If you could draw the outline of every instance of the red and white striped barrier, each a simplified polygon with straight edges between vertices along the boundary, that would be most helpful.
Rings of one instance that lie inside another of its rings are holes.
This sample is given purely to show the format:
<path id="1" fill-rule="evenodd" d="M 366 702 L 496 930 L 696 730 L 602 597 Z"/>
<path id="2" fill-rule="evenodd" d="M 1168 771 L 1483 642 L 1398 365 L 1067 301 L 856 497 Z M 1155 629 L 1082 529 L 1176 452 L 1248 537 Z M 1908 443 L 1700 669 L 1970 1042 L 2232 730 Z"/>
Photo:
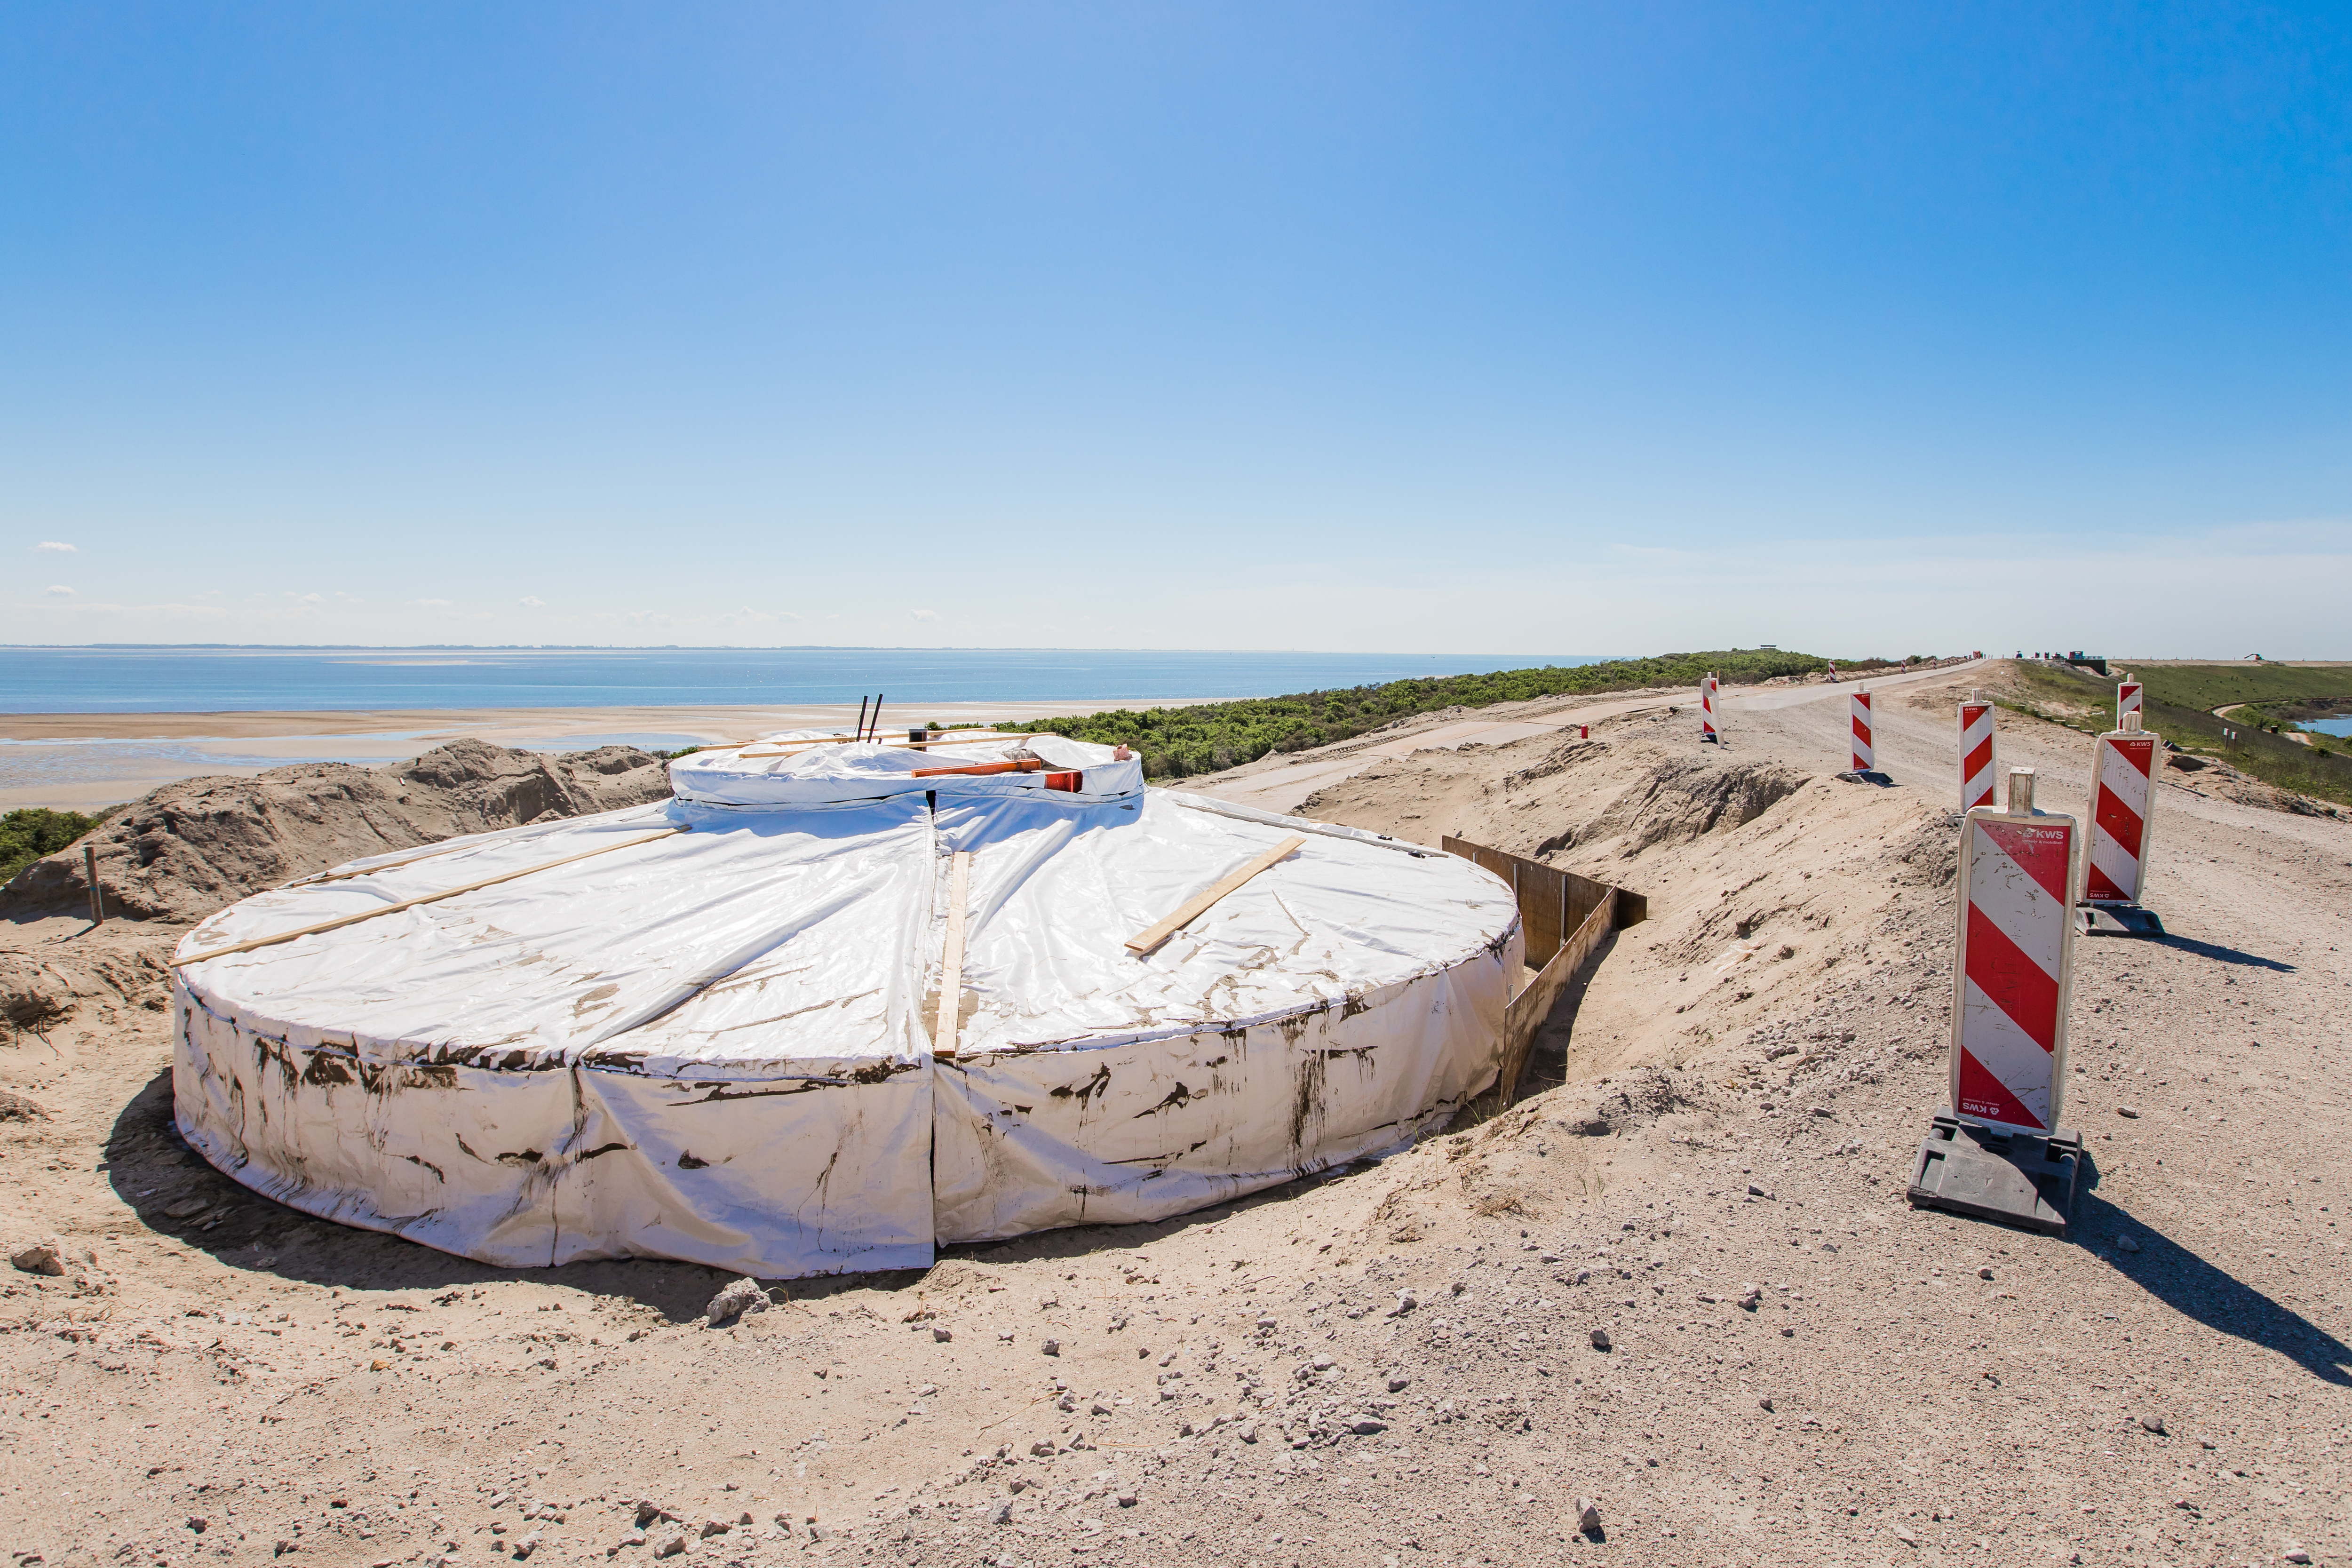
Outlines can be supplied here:
<path id="1" fill-rule="evenodd" d="M 1710 671 L 1701 681 L 1700 689 L 1703 742 L 1719 742 L 1720 736 L 1717 715 L 1717 677 Z"/>
<path id="2" fill-rule="evenodd" d="M 2126 673 L 2122 678 L 2117 687 L 2116 715 L 2118 726 L 2123 723 L 2125 714 L 2143 713 L 2143 684 Z"/>
<path id="3" fill-rule="evenodd" d="M 1860 773 L 1872 771 L 1874 766 L 1871 695 L 1866 689 L 1858 689 L 1850 696 L 1851 771 Z"/>
<path id="4" fill-rule="evenodd" d="M 1959 703 L 1961 812 L 1995 805 L 1996 753 L 1993 704 L 1979 699 Z"/>
<path id="5" fill-rule="evenodd" d="M 1958 1116 L 2000 1129 L 2045 1135 L 2056 1129 L 2062 1113 L 2075 922 L 2069 894 L 2077 824 L 2071 816 L 2032 811 L 2031 770 L 2011 772 L 2007 811 L 1980 806 L 1964 817 L 1960 850 L 1958 947 L 1949 1058 L 1949 1100 Z"/>
<path id="6" fill-rule="evenodd" d="M 2120 729 L 2099 736 L 2095 743 L 2089 847 L 2084 876 L 2083 898 L 2086 902 L 2136 904 L 2140 901 L 2152 826 L 2153 779 L 2160 737 L 2140 729 L 2138 714 L 2126 715 Z"/>

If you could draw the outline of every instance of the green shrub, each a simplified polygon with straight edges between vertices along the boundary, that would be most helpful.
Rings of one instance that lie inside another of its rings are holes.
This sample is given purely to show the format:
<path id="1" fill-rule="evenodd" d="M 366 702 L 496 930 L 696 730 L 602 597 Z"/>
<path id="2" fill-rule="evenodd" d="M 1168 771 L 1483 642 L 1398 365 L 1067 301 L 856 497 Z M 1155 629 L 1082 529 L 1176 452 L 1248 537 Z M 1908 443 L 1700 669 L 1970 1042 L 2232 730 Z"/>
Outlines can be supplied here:
<path id="1" fill-rule="evenodd" d="M 1099 743 L 1127 743 L 1139 752 L 1148 777 L 1165 779 L 1220 771 L 1278 752 L 1298 751 L 1355 737 L 1396 721 L 1451 707 L 1479 708 L 1496 703 L 1645 687 L 1689 685 L 1712 669 L 1727 684 L 1746 684 L 1825 669 L 1830 662 L 1822 657 L 1774 650 L 1735 650 L 1675 654 L 1582 665 L 1413 679 L 1349 689 L 1139 710 L 1125 709 L 999 726 L 1003 730 L 1056 733 Z M 1884 658 L 1839 663 L 1842 670 L 1888 668 Z"/>
<path id="2" fill-rule="evenodd" d="M 103 817 L 42 808 L 19 808 L 0 816 L 0 884 L 5 884 L 35 860 L 65 848 L 102 821 Z"/>

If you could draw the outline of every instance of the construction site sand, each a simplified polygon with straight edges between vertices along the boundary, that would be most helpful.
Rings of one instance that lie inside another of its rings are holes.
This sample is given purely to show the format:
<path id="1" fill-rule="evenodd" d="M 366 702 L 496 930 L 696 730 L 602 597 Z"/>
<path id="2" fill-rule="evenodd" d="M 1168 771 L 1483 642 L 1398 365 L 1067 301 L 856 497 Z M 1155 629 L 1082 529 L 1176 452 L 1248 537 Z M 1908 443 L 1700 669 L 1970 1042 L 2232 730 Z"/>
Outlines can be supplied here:
<path id="1" fill-rule="evenodd" d="M 1531 1091 L 1509 1110 L 1379 1163 L 1153 1226 L 1081 1229 L 960 1252 L 925 1273 L 796 1283 L 766 1310 L 714 1330 L 699 1315 L 724 1277 L 656 1261 L 507 1273 L 275 1208 L 195 1163 L 172 1142 L 159 984 L 125 955 L 171 941 L 165 919 L 76 937 L 53 916 L 19 926 L 9 979 L 67 1009 L 0 1052 L 0 1236 L 62 1237 L 67 1275 L 6 1273 L 0 1336 L 0 1536 L 22 1562 L 484 1563 L 527 1549 L 537 1562 L 706 1563 L 2263 1563 L 2346 1554 L 2352 1373 L 2345 1317 L 2344 1019 L 2352 991 L 2352 826 L 2230 801 L 2185 773 L 2162 787 L 2149 895 L 2175 938 L 2080 944 L 2069 1112 L 2095 1155 L 2065 1241 L 1906 1208 L 1909 1152 L 1942 1093 L 1953 867 L 1951 699 L 1931 684 L 1881 698 L 1877 752 L 1893 787 L 1843 782 L 1843 702 L 1731 715 L 1728 747 L 1701 748 L 1689 712 L 1605 720 L 1584 743 L 1554 737 L 1396 758 L 1323 792 L 1313 813 L 1428 841 L 1449 830 L 1645 892 L 1652 919 L 1618 935 Z M 2002 712 L 2003 763 L 2039 765 L 2044 806 L 2070 807 L 2086 789 L 2082 736 Z"/>

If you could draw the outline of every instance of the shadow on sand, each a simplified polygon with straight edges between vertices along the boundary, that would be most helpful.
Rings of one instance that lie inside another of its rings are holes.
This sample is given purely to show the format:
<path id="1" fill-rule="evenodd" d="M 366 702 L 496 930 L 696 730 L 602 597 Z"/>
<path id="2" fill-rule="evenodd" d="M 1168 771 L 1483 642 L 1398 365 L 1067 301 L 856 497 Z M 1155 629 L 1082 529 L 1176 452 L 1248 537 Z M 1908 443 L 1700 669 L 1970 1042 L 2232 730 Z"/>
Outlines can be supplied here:
<path id="1" fill-rule="evenodd" d="M 2089 1163 L 2075 1196 L 2071 1237 L 2172 1309 L 2217 1331 L 2273 1352 L 2296 1363 L 2315 1376 L 2339 1386 L 2352 1386 L 2352 1347 L 2296 1312 L 2189 1250 L 2144 1220 L 2098 1196 L 2096 1164 Z M 2116 1243 L 2127 1237 L 2137 1245 L 2137 1252 L 2125 1252 Z"/>

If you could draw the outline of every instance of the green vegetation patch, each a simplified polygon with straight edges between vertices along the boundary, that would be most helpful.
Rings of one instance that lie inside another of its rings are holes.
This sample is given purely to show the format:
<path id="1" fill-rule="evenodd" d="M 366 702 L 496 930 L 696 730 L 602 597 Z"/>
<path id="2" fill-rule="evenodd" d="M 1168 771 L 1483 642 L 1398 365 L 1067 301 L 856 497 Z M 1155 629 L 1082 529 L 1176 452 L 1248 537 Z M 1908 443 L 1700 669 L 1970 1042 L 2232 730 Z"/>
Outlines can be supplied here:
<path id="1" fill-rule="evenodd" d="M 2235 703 L 2337 698 L 2352 700 L 2352 664 L 2316 666 L 2231 663 L 2158 667 L 2131 672 L 2143 682 L 2147 698 L 2179 706 L 2207 710 Z"/>
<path id="2" fill-rule="evenodd" d="M 44 808 L 19 808 L 0 816 L 0 886 L 5 884 L 35 860 L 65 848 L 104 819 L 68 811 L 63 812 Z"/>
<path id="3" fill-rule="evenodd" d="M 1000 726 L 1006 730 L 1057 733 L 1097 743 L 1133 745 L 1151 779 L 1184 777 L 1237 766 L 1276 752 L 1299 751 L 1358 736 L 1405 718 L 1457 706 L 1470 708 L 1555 696 L 1691 684 L 1712 669 L 1727 684 L 1743 684 L 1823 670 L 1830 661 L 1818 656 L 1771 649 L 1681 653 L 1570 667 L 1550 666 L 1479 675 L 1422 678 L 1347 689 L 1137 711 L 1126 709 Z M 1840 664 L 1841 670 L 1888 668 L 1892 661 L 1874 658 Z"/>
<path id="4" fill-rule="evenodd" d="M 2332 737 L 2314 736 L 2310 745 L 2280 738 L 2280 721 L 2258 709 L 2219 720 L 2208 708 L 2247 700 L 2226 695 L 2226 689 L 2192 681 L 2168 687 L 2201 698 L 2217 689 L 2225 689 L 2212 703 L 2193 706 L 2168 699 L 2154 677 L 2210 670 L 2227 673 L 2234 667 L 2178 667 L 2162 670 L 2133 671 L 2143 681 L 2143 724 L 2181 750 L 2221 760 L 2276 787 L 2343 805 L 2352 805 L 2352 758 L 2345 755 L 2346 743 Z M 2089 734 L 2104 733 L 2116 728 L 2114 700 L 2116 681 L 2094 673 L 2021 663 L 2016 668 L 2025 696 L 2002 705 Z M 2324 677 L 2326 668 L 2281 673 Z M 2352 674 L 2352 667 L 2337 667 L 2337 679 Z M 2276 667 L 2247 667 L 2248 675 Z"/>

